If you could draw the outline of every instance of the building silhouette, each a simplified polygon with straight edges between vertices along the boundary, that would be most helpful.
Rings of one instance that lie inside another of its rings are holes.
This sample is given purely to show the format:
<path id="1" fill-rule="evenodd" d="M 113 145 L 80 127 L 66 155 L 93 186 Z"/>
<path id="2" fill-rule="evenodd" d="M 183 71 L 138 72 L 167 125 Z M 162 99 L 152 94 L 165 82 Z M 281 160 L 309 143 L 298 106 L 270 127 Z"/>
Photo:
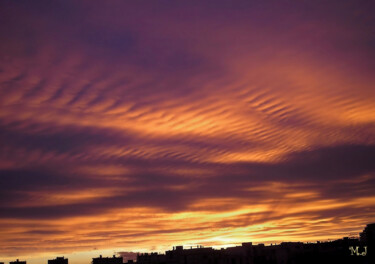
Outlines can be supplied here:
<path id="1" fill-rule="evenodd" d="M 371 223 L 373 224 L 368 224 L 363 231 L 363 232 L 360 233 L 360 240 L 364 243 L 370 244 L 374 244 L 375 243 L 374 238 L 375 240 L 375 223 Z"/>
<path id="2" fill-rule="evenodd" d="M 48 260 L 48 264 L 68 264 L 68 259 L 67 259 L 63 257 L 56 257 L 56 259 Z"/>
<path id="3" fill-rule="evenodd" d="M 93 258 L 92 263 L 93 264 L 123 264 L 123 258 L 121 257 L 116 257 L 114 254 L 113 257 L 102 257 L 102 255 L 101 254 L 99 258 Z"/>
<path id="4" fill-rule="evenodd" d="M 362 244 L 367 245 L 368 253 L 368 257 L 374 261 L 375 264 L 375 223 L 371 223 L 373 224 L 368 224 L 360 235 L 360 240 Z"/>
<path id="5" fill-rule="evenodd" d="M 9 264 L 26 264 L 26 261 L 19 261 L 19 259 L 15 260 L 17 261 L 9 262 Z"/>

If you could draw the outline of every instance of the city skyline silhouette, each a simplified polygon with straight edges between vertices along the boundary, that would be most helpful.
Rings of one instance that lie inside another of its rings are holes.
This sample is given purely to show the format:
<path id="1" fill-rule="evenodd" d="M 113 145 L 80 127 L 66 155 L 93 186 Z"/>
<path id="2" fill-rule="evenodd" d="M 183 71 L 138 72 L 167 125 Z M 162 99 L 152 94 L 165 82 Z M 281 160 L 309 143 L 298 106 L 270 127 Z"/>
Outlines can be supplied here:
<path id="1" fill-rule="evenodd" d="M 195 247 L 173 246 L 173 249 L 165 251 L 165 253 L 153 252 L 118 252 L 111 257 L 101 256 L 92 258 L 91 264 L 131 264 L 135 263 L 142 264 L 245 264 L 265 264 L 328 263 L 351 263 L 356 264 L 360 263 L 367 264 L 372 263 L 375 259 L 375 223 L 367 225 L 357 237 L 344 237 L 340 239 L 327 241 L 316 241 L 315 243 L 293 242 L 284 242 L 266 245 L 262 243 L 253 245 L 253 242 L 245 242 L 238 246 L 216 249 L 199 245 Z M 48 264 L 69 264 L 69 259 L 63 256 L 48 260 Z M 27 261 L 21 261 L 18 259 L 15 261 L 9 261 L 9 264 L 27 264 Z"/>

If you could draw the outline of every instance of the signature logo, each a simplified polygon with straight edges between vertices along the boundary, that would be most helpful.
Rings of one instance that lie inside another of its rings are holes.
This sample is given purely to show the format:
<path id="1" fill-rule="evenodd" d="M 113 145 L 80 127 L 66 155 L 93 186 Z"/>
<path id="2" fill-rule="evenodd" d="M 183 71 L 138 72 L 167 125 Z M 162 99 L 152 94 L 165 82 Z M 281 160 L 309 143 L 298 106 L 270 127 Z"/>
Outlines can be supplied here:
<path id="1" fill-rule="evenodd" d="M 365 249 L 361 252 L 359 250 L 360 247 L 358 246 L 355 247 L 351 246 L 350 245 L 349 249 L 351 253 L 352 257 L 353 255 L 360 256 L 366 256 L 367 254 L 367 246 L 362 247 Z"/>

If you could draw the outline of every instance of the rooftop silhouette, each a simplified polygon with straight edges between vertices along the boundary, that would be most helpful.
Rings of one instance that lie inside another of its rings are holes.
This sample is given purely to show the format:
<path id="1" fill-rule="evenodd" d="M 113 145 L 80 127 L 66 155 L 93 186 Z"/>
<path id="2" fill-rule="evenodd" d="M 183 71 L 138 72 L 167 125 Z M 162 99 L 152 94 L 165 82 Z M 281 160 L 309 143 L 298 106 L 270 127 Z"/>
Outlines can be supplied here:
<path id="1" fill-rule="evenodd" d="M 56 257 L 56 259 L 48 260 L 48 264 L 68 264 L 68 259 L 67 259 L 63 257 Z"/>
<path id="2" fill-rule="evenodd" d="M 9 264 L 26 264 L 26 261 L 19 261 L 19 259 L 15 260 L 17 261 L 9 262 Z"/>
<path id="3" fill-rule="evenodd" d="M 102 255 L 100 255 L 99 258 L 93 258 L 92 263 L 93 264 L 123 264 L 123 258 L 121 257 L 116 257 L 114 254 L 112 258 L 108 257 L 102 257 Z"/>

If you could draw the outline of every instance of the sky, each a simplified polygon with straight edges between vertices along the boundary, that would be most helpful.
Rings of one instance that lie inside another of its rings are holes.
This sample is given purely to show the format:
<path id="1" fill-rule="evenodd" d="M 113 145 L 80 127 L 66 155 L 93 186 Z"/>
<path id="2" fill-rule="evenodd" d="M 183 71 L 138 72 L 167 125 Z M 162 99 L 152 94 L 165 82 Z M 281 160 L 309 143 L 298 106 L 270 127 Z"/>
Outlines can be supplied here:
<path id="1" fill-rule="evenodd" d="M 249 241 L 255 243 L 272 243 L 284 241 L 317 241 L 358 235 L 366 224 L 375 222 L 375 62 L 375 1 L 129 1 L 61 1 L 20 1 L 0 0 L 0 261 L 6 262 L 19 258 L 38 264 L 62 254 L 74 264 L 89 263 L 93 257 L 131 252 L 162 252 L 176 245 L 228 247 Z"/>

